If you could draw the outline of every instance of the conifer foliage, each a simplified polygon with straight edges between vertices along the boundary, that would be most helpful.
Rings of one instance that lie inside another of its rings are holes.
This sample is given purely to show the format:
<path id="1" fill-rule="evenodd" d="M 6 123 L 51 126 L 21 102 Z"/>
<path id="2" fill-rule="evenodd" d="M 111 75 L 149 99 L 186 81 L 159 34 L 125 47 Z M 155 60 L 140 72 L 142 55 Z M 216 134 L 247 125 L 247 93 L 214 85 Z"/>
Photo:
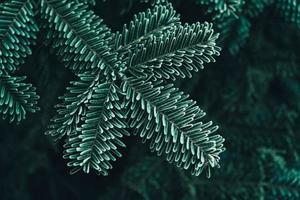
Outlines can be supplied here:
<path id="1" fill-rule="evenodd" d="M 196 0 L 196 4 L 197 3 L 206 7 L 207 8 L 206 13 L 210 16 L 216 27 L 216 30 L 219 31 L 222 36 L 222 40 L 225 40 L 225 46 L 229 49 L 229 52 L 233 55 L 238 54 L 240 50 L 246 43 L 249 37 L 251 30 L 251 20 L 259 20 L 259 17 L 269 10 L 273 10 L 274 14 L 276 15 L 284 21 L 290 24 L 292 24 L 299 28 L 300 26 L 300 4 L 298 0 L 248 0 L 250 1 L 242 0 Z M 226 41 L 227 39 L 230 41 Z"/>
<path id="2" fill-rule="evenodd" d="M 16 77 L 11 75 L 19 66 L 25 62 L 25 58 L 32 53 L 31 46 L 35 43 L 36 35 L 38 28 L 34 19 L 34 14 L 33 5 L 31 0 L 12 0 L 4 3 L 0 4 L 0 112 L 4 119 L 8 118 L 10 122 L 16 121 L 19 122 L 25 118 L 27 112 L 35 112 L 40 109 L 37 106 L 37 101 L 38 97 L 35 91 L 36 89 L 30 84 L 23 82 L 26 77 Z"/>
<path id="3" fill-rule="evenodd" d="M 1 199 L 63 199 L 67 196 L 71 199 L 162 199 L 166 200 L 231 199 L 246 200 L 251 199 L 300 199 L 300 158 L 299 135 L 300 105 L 299 68 L 300 62 L 298 50 L 300 45 L 299 18 L 299 0 L 101 0 L 5 0 L 0 3 L 0 114 L 4 121 L 0 120 L 0 144 L 2 148 L 0 159 L 2 172 L 0 183 Z M 72 173 L 82 172 L 86 173 L 95 172 L 102 175 L 112 174 L 112 177 L 85 177 L 85 184 L 81 184 L 81 179 L 65 175 L 66 168 L 64 159 L 57 158 L 60 153 L 50 140 L 42 136 L 43 132 L 63 145 L 63 155 Z M 220 128 L 206 118 L 204 109 L 220 124 Z M 195 22 L 204 18 L 211 22 L 185 24 L 180 21 Z M 27 114 L 39 111 L 37 100 L 43 111 L 31 117 Z M 27 82 L 25 74 L 35 83 L 37 89 Z M 207 66 L 211 68 L 204 73 L 195 73 Z M 218 129 L 227 140 L 224 154 L 224 139 L 219 135 Z M 20 124 L 14 127 L 7 125 L 7 121 Z M 200 173 L 205 174 L 212 179 L 197 177 Z M 210 171 L 220 165 L 222 169 Z M 100 13 L 104 20 L 94 13 Z M 203 111 L 194 100 L 198 101 Z"/>
<path id="4" fill-rule="evenodd" d="M 113 33 L 85 4 L 66 0 L 41 0 L 41 16 L 46 22 L 45 28 L 49 31 L 47 37 L 52 42 L 51 44 L 68 68 L 72 69 L 78 76 L 80 80 L 71 82 L 71 86 L 67 88 L 68 92 L 61 98 L 62 103 L 57 106 L 57 114 L 53 119 L 46 134 L 52 136 L 56 139 L 66 138 L 64 157 L 69 160 L 68 164 L 72 169 L 72 173 L 82 170 L 87 173 L 93 169 L 100 174 L 107 175 L 112 166 L 111 161 L 115 161 L 121 154 L 119 148 L 125 146 L 122 138 L 131 134 L 139 135 L 144 142 L 150 140 L 150 148 L 159 155 L 164 155 L 169 162 L 174 162 L 179 167 L 191 170 L 193 175 L 199 175 L 204 168 L 209 171 L 211 167 L 219 166 L 219 155 L 224 149 L 223 145 L 224 139 L 214 132 L 219 128 L 210 122 L 201 121 L 205 114 L 187 95 L 177 89 L 171 84 L 167 83 L 168 79 L 174 80 L 178 77 L 191 77 L 192 73 L 202 69 L 204 64 L 216 61 L 215 57 L 219 55 L 220 48 L 215 44 L 219 34 L 214 33 L 211 24 L 207 23 L 186 24 L 182 25 L 179 20 L 179 16 L 172 7 L 170 3 L 160 3 L 155 5 L 153 9 L 135 15 L 133 21 L 123 27 L 121 32 Z"/>
<path id="5" fill-rule="evenodd" d="M 121 32 L 114 33 L 104 24 L 102 19 L 89 10 L 89 5 L 93 5 L 95 1 L 51 0 L 42 0 L 37 3 L 30 0 L 11 0 L 0 5 L 0 82 L 1 86 L 0 101 L 0 111 L 5 118 L 9 116 L 10 121 L 20 121 L 25 118 L 26 112 L 34 112 L 38 110 L 35 88 L 28 84 L 22 82 L 26 77 L 14 77 L 10 75 L 19 65 L 24 63 L 27 56 L 31 54 L 31 47 L 35 42 L 38 27 L 34 18 L 37 8 L 42 19 L 42 28 L 46 30 L 46 43 L 51 45 L 61 59 L 78 77 L 78 81 L 72 81 L 65 95 L 60 98 L 62 103 L 57 106 L 57 115 L 52 119 L 46 134 L 52 136 L 55 140 L 66 138 L 64 158 L 69 160 L 68 164 L 72 169 L 72 173 L 82 170 L 87 173 L 92 169 L 101 174 L 107 175 L 112 166 L 111 161 L 115 161 L 121 154 L 119 148 L 126 146 L 121 139 L 125 136 L 129 136 L 132 131 L 144 141 L 151 140 L 151 149 L 159 155 L 164 155 L 169 162 L 174 162 L 180 167 L 191 170 L 193 175 L 199 175 L 203 169 L 219 166 L 219 154 L 224 150 L 223 143 L 224 139 L 214 132 L 219 128 L 211 122 L 201 121 L 205 114 L 190 98 L 166 82 L 169 78 L 174 80 L 178 77 L 191 77 L 192 73 L 202 69 L 204 64 L 215 61 L 215 57 L 219 55 L 220 48 L 215 44 L 219 34 L 214 33 L 211 23 L 198 23 L 190 25 L 180 23 L 179 18 L 171 4 L 164 1 L 157 1 L 153 9 L 149 9 L 134 16 L 133 21 L 123 27 Z"/>

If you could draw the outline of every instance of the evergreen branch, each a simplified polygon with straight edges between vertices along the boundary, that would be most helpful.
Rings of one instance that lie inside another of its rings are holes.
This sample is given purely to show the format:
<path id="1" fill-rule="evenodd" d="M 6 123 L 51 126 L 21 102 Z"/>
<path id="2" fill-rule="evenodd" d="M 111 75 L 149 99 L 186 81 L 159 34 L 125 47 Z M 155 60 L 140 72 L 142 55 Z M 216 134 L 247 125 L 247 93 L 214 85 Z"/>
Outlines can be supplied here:
<path id="1" fill-rule="evenodd" d="M 248 167 L 241 165 L 237 167 L 235 162 L 231 161 L 231 163 L 227 165 L 225 170 L 221 173 L 215 176 L 215 179 L 210 181 L 195 180 L 191 180 L 192 184 L 200 186 L 203 192 L 208 188 L 209 188 L 213 185 L 217 190 L 215 197 L 217 199 L 222 199 L 222 196 L 230 196 L 231 198 L 246 199 L 258 197 L 268 199 L 298 199 L 300 196 L 300 176 L 299 169 L 289 167 L 281 155 L 280 155 L 272 149 L 259 149 L 247 163 Z M 225 187 L 229 185 L 232 187 Z M 245 176 L 245 171 L 247 172 Z"/>
<path id="2" fill-rule="evenodd" d="M 299 1 L 295 0 L 279 0 L 277 1 L 276 2 L 276 6 L 279 13 L 287 22 L 295 24 L 299 29 L 300 27 L 300 5 Z"/>
<path id="3" fill-rule="evenodd" d="M 102 175 L 108 175 L 108 170 L 112 168 L 110 161 L 115 161 L 117 157 L 121 157 L 121 153 L 117 149 L 118 146 L 125 147 L 125 144 L 119 139 L 126 135 L 130 134 L 126 131 L 127 125 L 123 120 L 123 116 L 121 109 L 122 107 L 119 103 L 119 98 L 117 94 L 117 89 L 113 82 L 105 82 L 98 85 L 95 91 L 87 105 L 87 110 L 83 125 L 81 126 L 79 135 L 74 137 L 72 135 L 68 140 L 65 146 L 66 150 L 63 158 L 67 158 L 71 160 L 68 164 L 68 166 L 72 167 L 71 173 L 75 173 L 81 169 L 88 174 L 92 168 Z"/>
<path id="4" fill-rule="evenodd" d="M 219 19 L 223 19 L 232 15 L 236 17 L 237 17 L 236 13 L 240 8 L 242 5 L 242 1 L 240 0 L 196 0 L 197 3 L 207 6 L 208 8 L 206 12 L 209 14 L 213 14 L 213 20 Z"/>
<path id="5" fill-rule="evenodd" d="M 79 127 L 81 122 L 81 118 L 85 115 L 87 109 L 86 105 L 90 100 L 96 89 L 100 83 L 100 78 L 101 80 L 100 74 L 95 74 L 88 72 L 78 75 L 80 79 L 79 81 L 72 81 L 71 86 L 67 87 L 67 93 L 59 99 L 62 100 L 62 103 L 56 106 L 57 110 L 57 114 L 52 120 L 51 118 L 51 123 L 48 127 L 48 129 L 45 134 L 47 135 L 51 135 L 56 142 L 59 138 L 60 139 L 66 135 L 68 136 L 73 135 L 77 135 L 77 130 Z"/>
<path id="6" fill-rule="evenodd" d="M 243 200 L 254 199 L 298 199 L 300 194 L 300 189 L 299 166 L 289 166 L 279 152 L 273 149 L 259 149 L 253 152 L 253 148 L 250 148 L 250 153 L 248 148 L 247 155 L 235 154 L 233 151 L 225 160 L 226 163 L 222 171 L 217 171 L 213 179 L 208 180 L 195 177 L 191 177 L 183 173 L 178 174 L 162 163 L 158 166 L 154 158 L 150 157 L 143 158 L 135 164 L 128 168 L 123 176 L 123 180 L 125 184 L 129 189 L 137 192 L 149 199 L 161 195 L 161 188 L 172 188 L 173 190 L 180 189 L 185 194 L 191 190 L 191 194 L 185 195 L 186 199 L 192 199 L 194 195 L 198 196 L 209 197 L 209 199 L 239 199 Z M 241 156 L 247 157 L 247 162 L 241 162 Z M 166 198 L 169 199 L 175 199 L 170 192 Z M 148 178 L 144 179 L 146 173 Z M 176 185 L 173 184 L 176 179 Z M 152 169 L 155 165 L 156 169 Z M 150 164 L 152 161 L 153 165 Z"/>
<path id="7" fill-rule="evenodd" d="M 131 127 L 137 128 L 152 141 L 151 147 L 153 151 L 157 151 L 159 155 L 166 151 L 167 161 L 176 162 L 179 167 L 190 169 L 194 175 L 199 175 L 204 168 L 208 168 L 208 176 L 210 176 L 210 167 L 218 166 L 219 155 L 223 150 L 223 138 L 218 135 L 212 135 L 219 128 L 210 122 L 204 124 L 200 119 L 206 114 L 196 106 L 194 101 L 188 100 L 188 96 L 184 95 L 171 85 L 162 86 L 160 81 L 152 86 L 152 82 L 145 82 L 144 79 L 170 78 L 175 79 L 175 75 L 186 76 L 191 76 L 190 71 L 196 71 L 203 67 L 203 63 L 214 61 L 214 56 L 219 55 L 220 48 L 216 46 L 215 41 L 219 36 L 212 31 L 212 25 L 207 23 L 180 26 L 178 17 L 170 4 L 157 6 L 151 11 L 137 15 L 127 30 L 125 25 L 122 34 L 117 33 L 111 41 L 111 33 L 92 12 L 86 11 L 86 5 L 69 2 L 65 0 L 61 3 L 57 0 L 42 0 L 42 15 L 49 23 L 50 31 L 47 38 L 56 38 L 52 43 L 68 66 L 72 66 L 75 71 L 87 71 L 83 74 L 78 74 L 81 80 L 73 82 L 66 95 L 62 97 L 63 103 L 58 110 L 58 114 L 53 120 L 46 133 L 59 139 L 67 135 L 64 157 L 70 160 L 67 165 L 71 167 L 71 174 L 81 170 L 88 174 L 93 168 L 99 174 L 107 175 L 112 166 L 110 162 L 122 156 L 117 147 L 126 145 L 119 139 L 129 134 L 126 129 L 128 125 L 125 120 L 129 114 L 133 119 L 129 120 Z M 137 77 L 133 70 L 140 70 L 144 64 L 149 66 L 150 71 L 146 71 Z M 124 99 L 119 99 L 119 89 L 117 84 L 123 84 Z M 93 66 L 90 59 L 92 55 L 100 67 Z M 161 102 L 157 102 L 153 95 L 159 93 Z M 146 111 L 142 95 L 148 103 Z M 129 103 L 131 110 L 123 111 L 124 105 L 127 109 Z M 126 77 L 131 74 L 136 76 L 128 79 Z M 151 138 L 155 131 L 156 138 Z M 134 100 L 136 93 L 139 97 Z M 160 47 L 156 46 L 158 40 Z"/>
<path id="8" fill-rule="evenodd" d="M 54 38 L 53 47 L 58 49 L 57 54 L 61 56 L 66 65 L 77 73 L 81 73 L 87 70 L 95 70 L 100 69 L 104 71 L 104 74 L 111 75 L 114 80 L 115 78 L 114 68 L 118 65 L 117 58 L 117 54 L 109 52 L 108 42 L 111 40 L 111 31 L 104 25 L 102 20 L 91 11 L 87 11 L 87 5 L 67 0 L 41 0 L 41 11 L 42 17 L 48 21 L 48 28 L 52 28 L 58 33 L 54 35 L 49 32 L 48 38 Z"/>
<path id="9" fill-rule="evenodd" d="M 167 0 L 140 0 L 140 2 L 145 3 L 151 2 L 152 5 L 159 4 L 167 3 L 169 1 Z"/>
<path id="10" fill-rule="evenodd" d="M 34 19 L 34 15 L 33 6 L 31 0 L 13 0 L 0 4 L 0 70 L 14 71 L 18 65 L 25 63 L 25 58 L 32 53 L 30 46 L 35 43 L 36 36 L 38 29 Z"/>
<path id="11" fill-rule="evenodd" d="M 3 119 L 9 118 L 10 123 L 11 122 L 15 121 L 19 122 L 24 119 L 27 112 L 31 112 L 33 113 L 39 110 L 37 106 L 37 101 L 39 97 L 34 90 L 36 90 L 31 84 L 23 83 L 26 77 L 13 77 L 4 71 L 0 71 L 0 111 Z"/>
<path id="12" fill-rule="evenodd" d="M 246 2 L 244 10 L 245 10 L 245 14 L 251 17 L 255 17 L 262 13 L 265 9 L 266 7 L 271 5 L 272 3 L 273 5 L 274 0 L 251 0 Z"/>
<path id="13" fill-rule="evenodd" d="M 96 3 L 96 1 L 94 0 L 76 0 L 77 2 L 81 3 L 90 4 L 88 5 L 93 5 L 93 7 Z"/>
<path id="14" fill-rule="evenodd" d="M 178 167 L 182 167 L 186 169 L 191 169 L 193 175 L 198 176 L 204 168 L 208 168 L 208 178 L 210 175 L 210 167 L 218 166 L 219 154 L 224 151 L 223 144 L 224 140 L 221 136 L 212 134 L 219 128 L 216 126 L 212 126 L 212 122 L 204 123 L 201 121 L 205 114 L 198 106 L 194 106 L 196 102 L 188 99 L 188 95 L 185 95 L 174 88 L 172 84 L 164 86 L 161 81 L 156 81 L 155 83 L 147 82 L 133 78 L 128 78 L 123 84 L 123 90 L 126 94 L 126 98 L 130 102 L 128 106 L 131 110 L 129 114 L 129 127 L 136 128 L 135 135 L 139 134 L 143 138 L 143 142 L 151 140 L 150 148 L 155 151 L 160 155 L 164 154 L 169 162 L 175 162 Z"/>
<path id="15" fill-rule="evenodd" d="M 218 34 L 214 34 L 211 24 L 207 23 L 201 24 L 197 23 L 190 26 L 187 25 L 176 27 L 175 31 L 167 33 L 160 37 L 152 37 L 147 44 L 133 53 L 129 59 L 129 65 L 128 69 L 130 73 L 142 78 L 152 76 L 155 78 L 162 78 L 175 80 L 175 76 L 180 76 L 183 78 L 192 76 L 191 71 L 197 72 L 199 69 L 203 69 L 203 63 L 215 62 L 214 56 L 218 56 L 221 49 L 217 46 L 215 41 L 218 37 Z"/>
<path id="16" fill-rule="evenodd" d="M 247 18 L 243 16 L 239 16 L 241 17 L 236 21 L 235 28 L 237 36 L 233 39 L 232 40 L 228 46 L 229 52 L 233 55 L 237 55 L 240 51 L 241 48 L 246 44 L 247 40 L 249 37 L 250 36 L 251 24 Z"/>
<path id="17" fill-rule="evenodd" d="M 112 47 L 120 53 L 124 53 L 130 51 L 128 50 L 133 50 L 146 41 L 152 36 L 159 36 L 165 32 L 169 30 L 173 30 L 175 26 L 180 24 L 180 20 L 179 16 L 173 8 L 171 4 L 169 3 L 165 5 L 156 5 L 153 9 L 149 9 L 145 12 L 138 13 L 137 15 L 134 15 L 134 19 L 128 24 L 130 25 L 125 24 L 120 34 L 118 31 L 114 36 Z"/>

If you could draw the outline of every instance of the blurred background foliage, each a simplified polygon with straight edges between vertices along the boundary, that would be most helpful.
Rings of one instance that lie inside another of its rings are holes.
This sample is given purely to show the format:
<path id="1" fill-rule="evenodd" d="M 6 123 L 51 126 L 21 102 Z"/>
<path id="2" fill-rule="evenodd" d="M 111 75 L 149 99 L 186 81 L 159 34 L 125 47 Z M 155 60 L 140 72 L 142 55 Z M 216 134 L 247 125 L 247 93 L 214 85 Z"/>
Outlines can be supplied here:
<path id="1" fill-rule="evenodd" d="M 222 136 L 226 138 L 225 144 L 227 151 L 222 154 L 221 168 L 212 171 L 212 178 L 208 179 L 204 176 L 193 177 L 150 153 L 147 147 L 132 138 L 127 139 L 127 148 L 123 150 L 123 156 L 108 177 L 78 174 L 70 176 L 64 161 L 61 157 L 61 145 L 54 144 L 51 139 L 43 135 L 50 118 L 54 112 L 53 106 L 58 103 L 57 97 L 62 95 L 68 82 L 74 77 L 42 43 L 42 37 L 38 37 L 37 45 L 33 47 L 33 54 L 27 58 L 26 62 L 17 73 L 27 75 L 30 82 L 37 87 L 37 91 L 41 98 L 39 102 L 41 109 L 38 113 L 28 115 L 26 120 L 17 126 L 0 120 L 0 164 L 0 199 L 9 200 L 32 200 L 49 199 L 54 200 L 75 199 L 89 199 L 110 200 L 114 199 L 135 200 L 161 200 L 234 199 L 300 199 L 300 163 L 299 159 L 300 145 L 299 123 L 300 119 L 300 56 L 299 52 L 300 40 L 300 2 L 296 0 L 188 0 L 173 0 L 172 3 L 184 22 L 212 21 L 217 31 L 221 33 L 219 44 L 223 49 L 221 55 L 214 64 L 210 64 L 190 80 L 178 80 L 177 85 L 190 94 L 220 127 Z M 151 0 L 108 0 L 104 1 L 89 1 L 92 9 L 115 31 L 120 29 L 122 25 L 131 19 L 134 14 L 151 6 Z"/>

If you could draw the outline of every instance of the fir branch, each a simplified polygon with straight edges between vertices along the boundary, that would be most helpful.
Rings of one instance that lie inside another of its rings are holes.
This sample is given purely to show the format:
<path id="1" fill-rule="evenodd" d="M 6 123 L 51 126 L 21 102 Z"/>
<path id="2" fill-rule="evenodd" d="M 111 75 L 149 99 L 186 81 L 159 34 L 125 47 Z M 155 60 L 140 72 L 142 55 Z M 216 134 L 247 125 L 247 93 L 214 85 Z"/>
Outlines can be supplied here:
<path id="1" fill-rule="evenodd" d="M 126 99 L 130 102 L 128 106 L 130 110 L 128 118 L 130 119 L 129 126 L 136 129 L 134 135 L 140 134 L 144 141 L 151 140 L 150 148 L 155 151 L 160 155 L 164 154 L 169 162 L 175 162 L 178 167 L 182 167 L 186 169 L 191 169 L 193 175 L 199 175 L 203 169 L 208 168 L 208 178 L 210 175 L 210 167 L 218 166 L 219 155 L 224 149 L 222 144 L 224 140 L 221 136 L 212 134 L 219 128 L 216 126 L 212 126 L 212 122 L 203 123 L 202 119 L 205 114 L 198 106 L 194 106 L 196 102 L 188 99 L 188 95 L 185 95 L 174 88 L 172 84 L 163 85 L 161 80 L 154 83 L 142 81 L 135 78 L 128 78 L 123 85 L 123 90 L 126 94 Z"/>
<path id="2" fill-rule="evenodd" d="M 86 105 L 90 100 L 96 89 L 100 83 L 100 79 L 103 79 L 104 77 L 100 77 L 100 74 L 96 74 L 88 72 L 83 74 L 79 74 L 79 81 L 71 81 L 71 86 L 67 87 L 67 93 L 63 96 L 59 98 L 63 103 L 56 105 L 57 111 L 57 115 L 51 120 L 51 124 L 49 125 L 47 130 L 45 134 L 47 135 L 51 135 L 55 141 L 62 138 L 66 135 L 69 136 L 73 135 L 77 135 L 77 129 L 79 128 L 81 121 L 81 117 L 85 116 L 86 110 Z"/>
<path id="3" fill-rule="evenodd" d="M 0 4 L 0 69 L 10 71 L 15 71 L 16 67 L 24 63 L 26 57 L 32 53 L 30 46 L 35 43 L 36 35 L 38 31 L 38 28 L 35 22 L 34 17 L 33 5 L 31 0 L 13 0 Z"/>
<path id="4" fill-rule="evenodd" d="M 53 47 L 58 49 L 57 54 L 61 56 L 67 67 L 73 70 L 77 73 L 82 73 L 87 70 L 103 70 L 107 75 L 112 76 L 114 80 L 116 75 L 114 69 L 118 64 L 117 59 L 117 55 L 109 52 L 109 48 L 108 43 L 111 38 L 111 31 L 103 24 L 103 20 L 101 19 L 92 12 L 87 10 L 87 5 L 67 0 L 41 0 L 41 10 L 42 18 L 48 21 L 47 27 L 55 30 L 58 34 L 51 34 L 46 37 L 50 38 L 54 37 Z"/>
<path id="5" fill-rule="evenodd" d="M 35 91 L 36 89 L 29 84 L 23 82 L 27 77 L 13 77 L 4 71 L 0 71 L 0 111 L 3 119 L 9 118 L 10 123 L 11 122 L 15 121 L 19 122 L 25 118 L 27 112 L 31 112 L 33 113 L 39 110 L 37 106 L 37 101 L 39 97 Z"/>
<path id="6" fill-rule="evenodd" d="M 279 0 L 277 1 L 276 2 L 276 6 L 277 10 L 279 13 L 287 22 L 295 24 L 299 29 L 300 27 L 300 2 L 296 0 Z"/>
<path id="7" fill-rule="evenodd" d="M 200 120 L 205 114 L 190 100 L 171 85 L 163 86 L 163 82 L 160 81 L 149 87 L 153 83 L 144 81 L 144 79 L 173 78 L 179 75 L 183 77 L 192 75 L 189 71 L 198 71 L 198 68 L 202 68 L 204 63 L 215 61 L 214 56 L 219 55 L 220 48 L 216 46 L 215 40 L 219 37 L 212 29 L 212 25 L 207 23 L 181 26 L 177 15 L 170 4 L 158 5 L 145 13 L 141 13 L 135 17 L 128 29 L 124 26 L 122 34 L 116 33 L 111 41 L 111 33 L 92 12 L 87 11 L 84 5 L 55 0 L 42 0 L 42 14 L 49 23 L 48 28 L 55 30 L 48 33 L 55 39 L 53 44 L 68 66 L 74 65 L 78 70 L 86 68 L 84 74 L 78 74 L 81 80 L 77 82 L 72 82 L 73 86 L 68 88 L 68 93 L 62 98 L 63 102 L 62 106 L 46 133 L 59 139 L 67 135 L 64 158 L 70 159 L 68 166 L 72 167 L 71 174 L 81 170 L 87 173 L 92 169 L 101 174 L 107 175 L 112 166 L 110 162 L 121 156 L 116 146 L 126 146 L 119 138 L 130 134 L 125 130 L 129 127 L 126 121 L 129 113 L 133 117 L 140 113 L 135 122 L 131 122 L 130 126 L 145 134 L 149 128 L 149 136 L 155 131 L 159 139 L 153 140 L 152 149 L 161 152 L 167 150 L 167 159 L 171 162 L 175 161 L 179 167 L 190 168 L 194 175 L 199 175 L 205 167 L 210 175 L 210 167 L 218 166 L 219 154 L 224 151 L 223 144 L 224 140 L 220 135 L 211 135 L 217 130 L 217 126 L 211 126 L 212 122 L 204 123 Z M 136 76 L 128 79 L 127 76 L 136 75 L 132 69 L 140 70 L 143 65 L 149 66 L 151 73 L 144 72 L 142 76 Z M 141 95 L 148 95 L 147 111 L 149 115 L 143 116 L 144 104 L 144 100 L 139 99 Z M 80 59 L 94 53 L 99 67 L 95 67 L 90 59 Z M 153 97 L 158 92 L 161 98 L 168 97 L 159 104 Z M 119 98 L 119 84 L 122 84 L 123 96 Z M 133 105 L 130 110 L 122 111 L 124 105 L 127 109 L 129 104 Z M 152 126 L 155 122 L 159 123 L 156 129 Z M 135 94 L 139 94 L 136 101 L 134 100 Z M 143 127 L 138 123 L 143 123 L 147 128 Z M 167 136 L 163 139 L 162 134 Z M 154 121 L 153 115 L 157 117 Z M 145 51 L 140 51 L 141 47 Z M 127 100 L 132 98 L 132 102 Z"/>
<path id="8" fill-rule="evenodd" d="M 153 9 L 149 9 L 145 12 L 141 12 L 134 16 L 133 20 L 128 24 L 130 25 L 125 24 L 121 32 L 118 32 L 114 35 L 113 46 L 119 53 L 126 52 L 129 50 L 133 50 L 153 36 L 159 36 L 168 30 L 173 30 L 176 26 L 180 24 L 180 19 L 178 14 L 177 14 L 170 3 L 165 5 L 156 5 Z"/>
<path id="9" fill-rule="evenodd" d="M 212 24 L 206 23 L 201 24 L 199 23 L 195 23 L 197 24 L 180 26 L 176 27 L 175 31 L 169 32 L 159 37 L 153 36 L 148 43 L 135 51 L 129 58 L 129 72 L 135 76 L 143 78 L 151 76 L 158 78 L 162 78 L 175 80 L 176 75 L 183 78 L 187 77 L 191 78 L 192 75 L 190 71 L 197 71 L 203 68 L 204 63 L 215 62 L 214 56 L 218 56 L 221 49 L 215 44 L 219 34 L 215 34 L 212 28 Z"/>
<path id="10" fill-rule="evenodd" d="M 200 186 L 203 191 L 213 185 L 218 191 L 213 198 L 222 199 L 222 196 L 229 196 L 230 198 L 247 199 L 251 198 L 280 199 L 298 199 L 300 196 L 300 189 L 299 169 L 296 167 L 290 167 L 279 153 L 272 149 L 261 148 L 256 151 L 250 161 L 252 167 L 246 167 L 243 165 L 236 167 L 233 162 L 226 167 L 222 174 L 217 175 L 216 179 L 211 181 L 191 180 L 193 184 Z M 242 167 L 248 174 L 241 173 Z M 230 188 L 225 189 L 226 185 L 230 185 Z"/>
<path id="11" fill-rule="evenodd" d="M 90 4 L 88 5 L 93 5 L 93 7 L 96 3 L 96 0 L 76 0 L 77 2 L 81 3 Z"/>
<path id="12" fill-rule="evenodd" d="M 223 19 L 227 17 L 232 16 L 237 17 L 236 13 L 240 8 L 242 5 L 242 1 L 240 0 L 196 0 L 197 3 L 204 5 L 208 7 L 207 12 L 209 14 L 213 14 L 213 20 L 219 19 Z"/>
<path id="13" fill-rule="evenodd" d="M 91 167 L 92 168 L 103 175 L 108 175 L 108 170 L 112 168 L 110 161 L 115 161 L 117 157 L 121 157 L 121 153 L 117 149 L 118 146 L 125 147 L 125 145 L 120 139 L 125 135 L 129 136 L 129 134 L 126 130 L 127 126 L 123 120 L 123 116 L 119 102 L 119 98 L 117 94 L 117 89 L 113 82 L 106 82 L 98 85 L 88 104 L 85 118 L 80 130 L 80 134 L 77 136 L 70 136 L 65 146 L 66 150 L 65 151 L 64 158 L 70 159 L 68 166 L 72 167 L 71 173 L 75 173 L 82 168 L 84 172 L 89 173 Z"/>
<path id="14" fill-rule="evenodd" d="M 245 3 L 244 14 L 252 18 L 255 17 L 256 17 L 265 11 L 266 8 L 274 3 L 274 0 L 250 0 Z"/>

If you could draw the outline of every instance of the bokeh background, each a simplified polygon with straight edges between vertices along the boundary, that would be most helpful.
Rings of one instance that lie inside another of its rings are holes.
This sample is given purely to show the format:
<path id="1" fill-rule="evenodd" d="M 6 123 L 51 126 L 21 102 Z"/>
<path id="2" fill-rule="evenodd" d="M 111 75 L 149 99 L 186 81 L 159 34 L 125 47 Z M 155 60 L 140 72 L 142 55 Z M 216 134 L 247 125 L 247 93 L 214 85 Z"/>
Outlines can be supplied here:
<path id="1" fill-rule="evenodd" d="M 296 0 L 248 0 L 237 6 L 235 14 L 218 15 L 215 3 L 204 3 L 211 1 L 193 0 L 173 0 L 173 5 L 181 16 L 182 21 L 187 23 L 209 21 L 214 23 L 215 30 L 220 33 L 219 45 L 223 49 L 216 63 L 209 64 L 191 79 L 179 80 L 176 84 L 198 102 L 199 106 L 207 112 L 208 117 L 220 126 L 220 133 L 226 140 L 225 145 L 227 149 L 221 156 L 221 169 L 213 169 L 211 178 L 207 179 L 205 175 L 194 177 L 170 164 L 150 152 L 147 145 L 141 143 L 140 138 L 130 137 L 126 139 L 127 148 L 122 150 L 123 157 L 114 164 L 114 168 L 107 177 L 79 173 L 75 175 L 69 175 L 66 162 L 62 157 L 62 143 L 54 143 L 51 139 L 43 134 L 51 117 L 55 114 L 54 105 L 58 103 L 57 97 L 63 94 L 67 85 L 75 76 L 65 68 L 47 46 L 42 45 L 42 31 L 36 46 L 33 49 L 33 54 L 16 74 L 27 75 L 29 81 L 35 85 L 41 98 L 39 102 L 40 112 L 28 115 L 26 120 L 18 125 L 10 124 L 6 121 L 0 121 L 0 199 L 7 200 L 116 200 L 171 200 L 230 199 L 300 199 L 300 135 L 299 131 L 300 97 L 300 2 Z M 114 31 L 120 30 L 123 24 L 129 21 L 134 14 L 150 7 L 152 3 L 142 3 L 138 0 L 108 0 L 96 2 L 96 6 L 90 6 Z M 228 1 L 234 7 L 234 1 Z"/>

